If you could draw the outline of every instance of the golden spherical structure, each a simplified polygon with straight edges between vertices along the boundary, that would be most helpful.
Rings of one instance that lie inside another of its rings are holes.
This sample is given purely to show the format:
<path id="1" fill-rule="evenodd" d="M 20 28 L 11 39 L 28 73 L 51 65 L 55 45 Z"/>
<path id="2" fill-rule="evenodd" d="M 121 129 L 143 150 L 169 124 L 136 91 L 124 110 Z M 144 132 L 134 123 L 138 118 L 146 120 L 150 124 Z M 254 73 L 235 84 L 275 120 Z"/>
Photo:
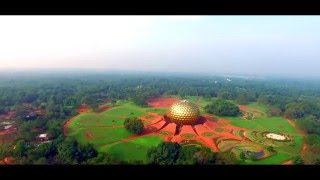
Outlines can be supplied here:
<path id="1" fill-rule="evenodd" d="M 173 104 L 172 105 L 168 111 L 168 116 L 171 121 L 179 125 L 191 125 L 195 123 L 198 120 L 200 112 L 199 109 L 196 104 L 193 103 L 186 100 L 182 100 L 184 101 L 177 102 Z"/>

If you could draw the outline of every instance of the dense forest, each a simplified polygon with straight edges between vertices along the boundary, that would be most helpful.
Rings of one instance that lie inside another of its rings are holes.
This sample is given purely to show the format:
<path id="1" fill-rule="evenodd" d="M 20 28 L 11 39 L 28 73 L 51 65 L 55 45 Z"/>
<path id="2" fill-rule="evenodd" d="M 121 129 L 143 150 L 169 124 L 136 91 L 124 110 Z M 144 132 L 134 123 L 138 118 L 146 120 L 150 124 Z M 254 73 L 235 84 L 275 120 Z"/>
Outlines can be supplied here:
<path id="1" fill-rule="evenodd" d="M 85 104 L 96 110 L 97 106 L 106 101 L 114 102 L 120 99 L 132 99 L 137 105 L 146 106 L 145 99 L 151 97 L 178 95 L 182 97 L 189 96 L 217 97 L 224 100 L 233 100 L 240 104 L 246 104 L 257 101 L 268 106 L 269 115 L 279 115 L 298 120 L 299 128 L 309 135 L 306 141 L 311 148 L 310 152 L 319 157 L 320 155 L 320 82 L 311 80 L 277 79 L 261 79 L 243 78 L 215 76 L 183 75 L 168 75 L 129 73 L 95 73 L 74 74 L 73 73 L 55 73 L 5 74 L 0 75 L 0 115 L 5 115 L 13 111 L 15 112 L 14 119 L 18 125 L 18 134 L 12 142 L 18 150 L 11 152 L 12 157 L 21 157 L 21 162 L 42 163 L 65 162 L 70 164 L 75 163 L 94 163 L 98 164 L 104 161 L 113 162 L 107 155 L 100 155 L 89 145 L 85 147 L 80 146 L 73 140 L 65 139 L 62 134 L 62 127 L 64 122 L 77 113 L 77 108 Z M 37 131 L 32 130 L 39 128 L 47 132 L 49 137 L 56 140 L 50 145 L 43 145 L 36 148 L 27 144 L 36 137 Z M 7 144 L 0 142 L 0 160 L 8 154 Z M 68 152 L 73 145 L 80 156 L 72 157 L 75 152 Z M 240 111 L 231 107 L 230 111 L 235 115 Z M 37 151 L 42 152 L 41 156 L 32 155 Z M 223 106 L 228 106 L 223 102 L 216 102 Z M 40 111 L 40 113 L 33 113 L 33 111 Z"/>

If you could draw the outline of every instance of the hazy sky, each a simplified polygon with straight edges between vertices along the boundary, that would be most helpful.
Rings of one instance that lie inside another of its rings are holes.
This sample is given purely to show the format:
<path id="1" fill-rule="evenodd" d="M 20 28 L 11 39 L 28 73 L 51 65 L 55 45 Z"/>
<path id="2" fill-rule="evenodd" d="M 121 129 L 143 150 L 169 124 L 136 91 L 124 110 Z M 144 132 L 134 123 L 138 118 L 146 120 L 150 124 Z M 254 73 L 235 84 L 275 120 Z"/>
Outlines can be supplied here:
<path id="1" fill-rule="evenodd" d="M 89 68 L 110 69 L 172 71 L 183 72 L 189 71 L 196 72 L 262 74 L 315 75 L 320 76 L 320 16 L 0 16 L 0 69 L 17 68 Z"/>

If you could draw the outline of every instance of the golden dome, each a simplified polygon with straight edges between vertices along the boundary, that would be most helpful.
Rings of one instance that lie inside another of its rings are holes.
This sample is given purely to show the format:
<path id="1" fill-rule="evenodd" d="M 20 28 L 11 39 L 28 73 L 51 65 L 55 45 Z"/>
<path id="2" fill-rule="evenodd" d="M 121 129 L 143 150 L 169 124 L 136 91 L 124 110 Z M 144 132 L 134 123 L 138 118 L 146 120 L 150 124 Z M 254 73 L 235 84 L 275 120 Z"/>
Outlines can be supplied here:
<path id="1" fill-rule="evenodd" d="M 172 122 L 173 122 L 180 125 L 189 125 L 193 124 L 198 120 L 200 112 L 198 106 L 193 103 L 186 100 L 182 100 L 184 101 L 177 102 L 173 104 L 172 105 L 168 111 L 168 116 Z"/>

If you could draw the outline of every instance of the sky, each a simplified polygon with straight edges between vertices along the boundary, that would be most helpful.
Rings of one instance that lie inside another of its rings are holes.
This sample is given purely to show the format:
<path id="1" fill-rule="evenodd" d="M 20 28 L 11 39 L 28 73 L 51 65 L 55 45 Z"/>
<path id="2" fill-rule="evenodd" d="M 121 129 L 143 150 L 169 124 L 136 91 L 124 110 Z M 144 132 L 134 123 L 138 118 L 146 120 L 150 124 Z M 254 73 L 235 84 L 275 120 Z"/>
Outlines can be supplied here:
<path id="1" fill-rule="evenodd" d="M 33 69 L 62 68 L 120 70 L 207 73 L 220 74 L 248 74 L 259 75 L 267 74 L 295 76 L 320 76 L 320 16 L 0 16 L 0 70 L 13 69 Z"/>

